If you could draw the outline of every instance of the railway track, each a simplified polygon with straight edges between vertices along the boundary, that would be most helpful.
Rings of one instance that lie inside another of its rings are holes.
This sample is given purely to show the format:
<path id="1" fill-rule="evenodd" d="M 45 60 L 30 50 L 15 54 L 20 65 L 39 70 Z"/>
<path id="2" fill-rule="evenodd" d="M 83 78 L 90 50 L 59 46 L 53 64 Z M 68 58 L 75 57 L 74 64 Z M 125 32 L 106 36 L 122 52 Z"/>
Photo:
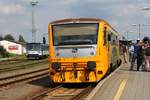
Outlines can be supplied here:
<path id="1" fill-rule="evenodd" d="M 3 63 L 3 65 L 1 64 L 0 72 L 5 72 L 15 70 L 28 68 L 28 67 L 39 64 L 48 63 L 48 60 L 47 59 L 36 61 L 32 61 L 25 59 L 21 60 L 20 60 L 15 63 L 9 63 L 8 61 L 8 63 L 4 65 Z"/>
<path id="2" fill-rule="evenodd" d="M 23 82 L 29 80 L 31 80 L 35 78 L 42 77 L 43 75 L 43 77 L 48 75 L 48 68 L 44 68 L 44 69 L 37 70 L 25 73 L 15 75 L 6 77 L 1 77 L 0 80 L 0 87 L 11 85 L 16 83 Z"/>
<path id="3" fill-rule="evenodd" d="M 54 88 L 44 91 L 41 93 L 27 99 L 28 100 L 84 100 L 88 94 L 92 91 L 93 87 L 90 86 L 82 88 L 70 88 L 62 87 L 62 85 L 58 86 Z"/>

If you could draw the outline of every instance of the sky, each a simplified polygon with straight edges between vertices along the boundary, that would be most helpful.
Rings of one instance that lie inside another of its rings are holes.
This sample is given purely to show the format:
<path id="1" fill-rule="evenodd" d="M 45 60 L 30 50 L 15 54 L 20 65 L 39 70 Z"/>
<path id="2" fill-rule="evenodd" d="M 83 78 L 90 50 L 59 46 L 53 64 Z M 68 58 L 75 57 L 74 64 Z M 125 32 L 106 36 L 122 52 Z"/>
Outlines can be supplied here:
<path id="1" fill-rule="evenodd" d="M 141 10 L 145 7 L 150 7 L 150 0 L 32 0 L 33 1 L 38 1 L 38 5 L 35 8 L 35 25 L 37 30 L 36 35 L 36 41 L 41 43 L 43 35 L 47 37 L 48 29 L 48 24 L 52 21 L 67 18 L 100 18 L 105 20 L 115 29 L 120 33 L 120 37 L 125 36 L 126 38 L 128 33 L 128 39 L 138 39 L 138 32 L 139 28 L 138 26 L 140 23 L 141 37 L 142 38 L 145 36 L 150 36 L 150 10 Z M 4 36 L 7 34 L 12 34 L 15 38 L 17 40 L 19 35 L 22 35 L 27 42 L 32 42 L 32 16 L 31 18 L 32 12 L 32 8 L 30 4 L 31 0 L 5 0 L 0 0 L 0 35 Z"/>

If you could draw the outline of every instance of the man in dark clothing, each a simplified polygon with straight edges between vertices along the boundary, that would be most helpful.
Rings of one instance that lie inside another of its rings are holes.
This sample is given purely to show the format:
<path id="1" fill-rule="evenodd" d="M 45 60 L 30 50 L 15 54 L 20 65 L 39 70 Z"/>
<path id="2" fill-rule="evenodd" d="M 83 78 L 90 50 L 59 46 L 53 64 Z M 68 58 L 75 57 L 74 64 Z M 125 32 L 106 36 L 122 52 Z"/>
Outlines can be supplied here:
<path id="1" fill-rule="evenodd" d="M 138 43 L 141 41 L 137 40 L 137 42 L 134 46 L 134 51 L 132 59 L 131 64 L 130 70 L 133 70 L 133 65 L 134 67 L 135 60 L 137 60 L 137 69 L 139 72 L 139 69 L 142 64 L 143 60 L 142 51 L 142 46 Z"/>
<path id="2" fill-rule="evenodd" d="M 143 45 L 139 44 L 137 55 L 137 71 L 139 71 L 140 67 L 141 66 L 143 62 L 143 57 L 144 59 L 143 55 L 143 51 L 142 46 Z"/>

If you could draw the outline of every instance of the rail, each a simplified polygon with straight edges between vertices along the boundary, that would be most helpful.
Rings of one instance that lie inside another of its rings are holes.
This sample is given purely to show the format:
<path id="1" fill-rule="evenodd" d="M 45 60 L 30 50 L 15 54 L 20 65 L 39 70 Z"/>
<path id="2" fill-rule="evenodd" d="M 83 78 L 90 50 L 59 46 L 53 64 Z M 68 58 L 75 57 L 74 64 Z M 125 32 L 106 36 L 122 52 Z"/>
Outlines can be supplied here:
<path id="1" fill-rule="evenodd" d="M 87 95 L 92 91 L 93 87 L 89 86 L 85 88 L 70 88 L 64 87 L 61 85 L 60 85 L 56 87 L 51 89 L 46 90 L 41 93 L 34 95 L 36 96 L 30 97 L 26 100 L 39 100 L 43 99 L 50 100 L 56 100 L 54 99 L 59 100 L 78 100 L 82 98 L 82 99 L 86 98 Z"/>
<path id="2" fill-rule="evenodd" d="M 35 78 L 45 76 L 47 75 L 48 77 L 48 68 L 43 68 L 45 69 L 42 69 L 30 72 L 19 74 L 11 76 L 5 77 L 0 78 L 0 87 L 9 85 L 24 81 Z"/>

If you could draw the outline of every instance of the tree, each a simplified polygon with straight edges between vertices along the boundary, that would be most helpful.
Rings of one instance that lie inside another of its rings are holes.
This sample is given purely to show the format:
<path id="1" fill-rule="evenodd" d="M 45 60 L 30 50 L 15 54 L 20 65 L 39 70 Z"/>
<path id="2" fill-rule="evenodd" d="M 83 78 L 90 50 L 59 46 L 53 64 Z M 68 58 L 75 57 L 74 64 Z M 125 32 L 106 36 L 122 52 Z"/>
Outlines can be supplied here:
<path id="1" fill-rule="evenodd" d="M 11 41 L 15 41 L 14 37 L 10 34 L 8 34 L 3 38 L 6 40 Z"/>
<path id="2" fill-rule="evenodd" d="M 0 34 L 0 41 L 4 39 L 3 38 Z"/>
<path id="3" fill-rule="evenodd" d="M 19 35 L 18 43 L 19 42 L 25 43 L 26 42 L 23 37 L 22 35 Z"/>
<path id="4" fill-rule="evenodd" d="M 1 58 L 5 57 L 9 57 L 9 54 L 3 46 L 0 46 L 0 58 L 3 57 Z"/>

